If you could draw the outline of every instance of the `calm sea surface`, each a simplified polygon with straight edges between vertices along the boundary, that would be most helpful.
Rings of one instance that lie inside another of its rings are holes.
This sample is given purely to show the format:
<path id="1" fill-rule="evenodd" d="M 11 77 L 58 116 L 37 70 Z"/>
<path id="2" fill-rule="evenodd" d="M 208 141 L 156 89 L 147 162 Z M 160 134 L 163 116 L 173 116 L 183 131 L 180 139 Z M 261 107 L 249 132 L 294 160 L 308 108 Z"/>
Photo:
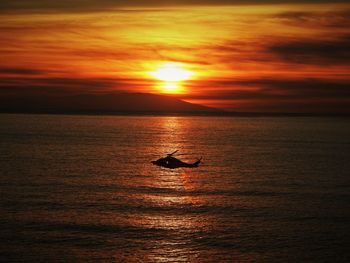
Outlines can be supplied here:
<path id="1" fill-rule="evenodd" d="M 97 261 L 138 262 L 349 262 L 350 232 L 350 120 L 345 118 L 296 118 L 170 117 L 10 115 L 0 114 L 0 262 L 18 261 L 33 262 L 92 262 Z M 203 163 L 199 168 L 170 170 L 154 166 L 149 162 L 175 150 L 187 154 L 177 158 L 193 162 L 203 155 Z"/>

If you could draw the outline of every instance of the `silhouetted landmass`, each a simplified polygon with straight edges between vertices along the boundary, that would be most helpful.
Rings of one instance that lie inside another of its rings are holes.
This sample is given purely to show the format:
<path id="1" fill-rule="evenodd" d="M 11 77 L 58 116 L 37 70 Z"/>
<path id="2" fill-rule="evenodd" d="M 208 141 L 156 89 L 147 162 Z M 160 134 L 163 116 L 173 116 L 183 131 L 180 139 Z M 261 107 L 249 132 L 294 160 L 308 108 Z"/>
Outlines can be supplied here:
<path id="1" fill-rule="evenodd" d="M 104 94 L 98 95 L 92 94 L 74 95 L 60 96 L 40 95 L 18 96 L 20 95 L 6 96 L 0 96 L 0 112 L 17 113 L 102 113 L 144 113 L 148 112 L 157 113 L 209 113 L 218 112 L 219 110 L 205 106 L 189 103 L 170 96 L 150 94 L 148 93 L 115 93 L 111 94 Z"/>
<path id="2" fill-rule="evenodd" d="M 284 112 L 229 112 L 196 104 L 189 103 L 171 96 L 160 95 L 145 93 L 115 93 L 111 94 L 88 94 L 60 96 L 46 95 L 0 95 L 0 112 L 5 113 L 25 113 L 48 114 L 80 114 L 123 115 L 199 115 L 223 117 L 227 116 L 242 117 L 305 117 L 309 116 L 316 117 L 318 116 L 323 117 L 350 117 L 350 113 L 310 113 L 306 112 L 302 113 Z"/>

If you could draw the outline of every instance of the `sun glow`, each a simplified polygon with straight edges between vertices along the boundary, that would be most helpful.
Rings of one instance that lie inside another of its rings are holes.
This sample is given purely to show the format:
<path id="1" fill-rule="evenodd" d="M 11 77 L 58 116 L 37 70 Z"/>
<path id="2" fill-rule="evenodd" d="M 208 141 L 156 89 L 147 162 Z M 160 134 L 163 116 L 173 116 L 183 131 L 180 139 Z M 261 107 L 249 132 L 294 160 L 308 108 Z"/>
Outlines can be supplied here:
<path id="1" fill-rule="evenodd" d="M 163 89 L 169 92 L 179 91 L 179 85 L 176 83 L 167 82 L 165 83 L 161 86 L 162 88 Z"/>
<path id="2" fill-rule="evenodd" d="M 155 72 L 151 72 L 151 75 L 156 78 L 163 81 L 172 82 L 176 82 L 186 80 L 190 78 L 193 74 L 191 71 L 185 69 L 183 65 L 180 63 L 168 63 L 161 65 Z"/>
<path id="3" fill-rule="evenodd" d="M 183 87 L 182 82 L 191 78 L 195 74 L 191 71 L 187 70 L 184 64 L 180 63 L 172 63 L 168 62 L 170 63 L 165 63 L 160 65 L 156 71 L 150 73 L 151 76 L 161 81 L 158 87 L 163 93 L 179 93 L 183 92 Z"/>

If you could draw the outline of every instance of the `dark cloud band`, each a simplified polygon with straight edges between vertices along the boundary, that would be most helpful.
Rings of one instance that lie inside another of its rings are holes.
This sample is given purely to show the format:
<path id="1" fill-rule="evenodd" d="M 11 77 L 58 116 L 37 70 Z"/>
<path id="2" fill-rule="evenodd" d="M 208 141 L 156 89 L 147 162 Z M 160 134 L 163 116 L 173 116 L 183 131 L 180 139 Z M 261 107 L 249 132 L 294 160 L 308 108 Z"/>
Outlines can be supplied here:
<path id="1" fill-rule="evenodd" d="M 307 63 L 318 64 L 350 64 L 350 35 L 347 35 L 331 41 L 329 40 L 319 40 L 293 41 L 285 43 L 278 43 L 274 44 L 268 48 L 268 51 L 273 54 L 277 55 L 284 60 L 289 62 L 305 64 Z"/>
<path id="2" fill-rule="evenodd" d="M 254 4 L 280 4 L 280 1 L 276 0 L 266 0 L 262 1 L 256 0 L 182 0 L 170 0 L 166 1 L 158 0 L 133 0 L 129 1 L 109 0 L 80 0 L 70 1 L 66 0 L 58 1 L 36 0 L 29 0 L 25 1 L 21 0 L 4 0 L 0 2 L 0 12 L 51 12 L 72 11 L 76 12 L 108 10 L 112 8 L 129 7 L 154 7 L 175 6 L 198 5 L 231 5 Z M 348 0 L 338 0 L 334 1 L 326 0 L 290 0 L 283 3 L 312 3 L 316 4 L 323 3 L 348 3 Z"/>

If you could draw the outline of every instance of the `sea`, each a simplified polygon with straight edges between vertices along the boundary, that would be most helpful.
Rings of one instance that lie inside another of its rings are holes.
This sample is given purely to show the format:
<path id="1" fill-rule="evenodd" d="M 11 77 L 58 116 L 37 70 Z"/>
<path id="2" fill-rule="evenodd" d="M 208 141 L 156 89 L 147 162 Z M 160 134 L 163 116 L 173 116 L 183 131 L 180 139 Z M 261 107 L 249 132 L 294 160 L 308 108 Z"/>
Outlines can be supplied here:
<path id="1" fill-rule="evenodd" d="M 350 119 L 339 117 L 285 117 L 143 116 L 60 115 L 0 114 L 0 262 L 350 262 Z M 192 163 L 202 156 L 202 162 L 198 168 L 169 169 L 156 166 L 150 162 L 177 150 L 177 159 Z"/>

